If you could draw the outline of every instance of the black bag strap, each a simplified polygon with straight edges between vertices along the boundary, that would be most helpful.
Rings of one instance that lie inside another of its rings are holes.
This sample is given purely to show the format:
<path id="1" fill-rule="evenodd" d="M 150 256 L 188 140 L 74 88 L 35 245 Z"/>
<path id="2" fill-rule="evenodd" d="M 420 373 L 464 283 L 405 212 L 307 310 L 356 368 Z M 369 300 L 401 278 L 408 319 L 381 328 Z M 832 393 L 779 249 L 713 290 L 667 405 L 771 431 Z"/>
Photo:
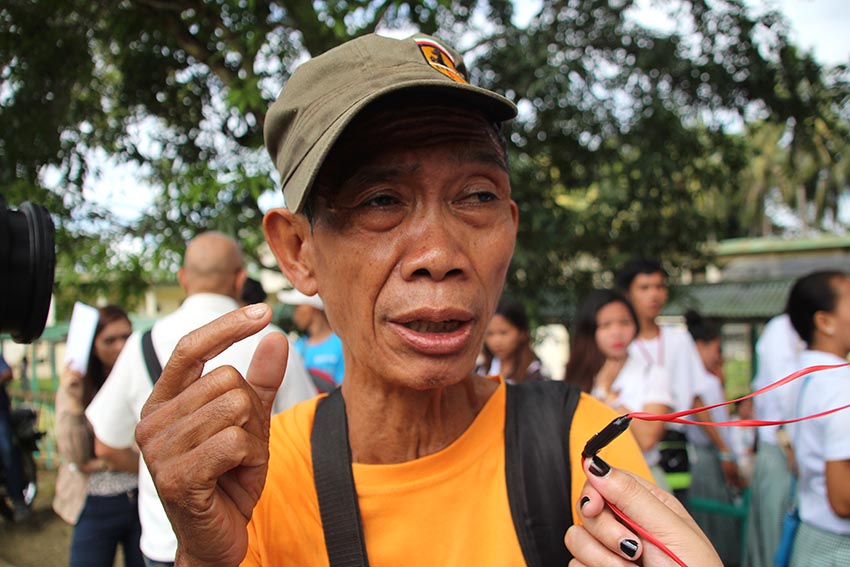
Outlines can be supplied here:
<path id="1" fill-rule="evenodd" d="M 509 505 L 522 552 L 528 567 L 546 567 L 552 565 L 567 565 L 572 558 L 564 544 L 564 535 L 572 523 L 571 478 L 569 435 L 571 423 L 581 394 L 580 389 L 558 381 L 539 381 L 506 386 L 505 463 Z"/>
<path id="2" fill-rule="evenodd" d="M 318 403 L 311 433 L 311 449 L 315 484 L 330 567 L 368 567 L 368 562 L 356 489 L 351 466 L 352 462 L 344 401 L 340 389 L 336 389 Z"/>
<path id="3" fill-rule="evenodd" d="M 151 381 L 155 385 L 161 374 L 163 369 L 154 349 L 152 341 L 152 330 L 148 329 L 141 337 L 142 349 L 146 365 Z"/>
<path id="4" fill-rule="evenodd" d="M 510 509 L 522 552 L 527 564 L 532 567 L 547 567 L 551 565 L 565 565 L 572 559 L 562 541 L 565 533 L 572 523 L 569 429 L 581 394 L 578 388 L 556 382 L 529 382 L 519 386 L 507 385 L 506 397 L 505 436 L 506 478 Z M 368 567 L 368 560 L 352 468 L 344 401 L 339 388 L 318 403 L 311 433 L 313 468 L 326 547 L 331 567 Z"/>

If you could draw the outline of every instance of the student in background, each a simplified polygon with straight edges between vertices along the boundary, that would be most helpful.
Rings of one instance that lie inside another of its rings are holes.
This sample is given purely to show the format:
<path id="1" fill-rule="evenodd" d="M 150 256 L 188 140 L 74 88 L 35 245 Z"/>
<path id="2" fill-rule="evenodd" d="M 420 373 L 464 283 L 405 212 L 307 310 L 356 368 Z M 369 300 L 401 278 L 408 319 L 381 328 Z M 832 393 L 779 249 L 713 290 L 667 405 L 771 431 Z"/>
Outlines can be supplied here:
<path id="1" fill-rule="evenodd" d="M 110 305 L 100 308 L 86 374 L 82 374 L 68 366 L 64 369 L 56 395 L 56 434 L 58 451 L 63 460 L 58 473 L 53 508 L 62 519 L 74 526 L 70 554 L 70 567 L 112 567 L 118 546 L 122 548 L 126 567 L 140 567 L 144 564 L 139 545 L 141 530 L 137 506 L 139 453 L 134 447 L 120 450 L 120 459 L 110 463 L 95 456 L 95 437 L 84 411 L 106 381 L 121 351 L 132 332 L 132 325 L 126 312 L 117 306 Z"/>
<path id="2" fill-rule="evenodd" d="M 508 383 L 521 383 L 527 381 L 549 380 L 551 378 L 532 348 L 529 320 L 522 304 L 512 299 L 503 298 L 498 305 L 495 313 L 491 319 L 486 331 L 484 352 L 490 355 L 490 359 L 485 361 L 482 374 L 503 376 Z"/>
<path id="3" fill-rule="evenodd" d="M 789 444 L 785 430 L 774 427 L 756 427 L 757 445 L 754 468 L 751 484 L 751 498 L 745 563 L 750 567 L 773 567 L 775 553 L 780 541 L 783 515 L 791 505 L 790 490 L 792 474 L 788 458 Z M 805 346 L 793 326 L 787 312 L 772 318 L 765 326 L 756 344 L 757 372 L 754 378 L 752 388 L 758 390 L 801 368 L 800 356 Z M 785 418 L 789 405 L 792 412 L 796 398 L 793 394 L 793 384 L 760 395 L 753 399 L 755 418 L 763 420 L 779 420 Z M 786 397 L 791 399 L 790 405 L 784 401 Z"/>
<path id="4" fill-rule="evenodd" d="M 729 428 L 721 427 L 705 427 L 688 425 L 687 435 L 695 454 L 695 461 L 692 467 L 692 479 L 688 497 L 709 499 L 729 504 L 733 503 L 737 492 L 743 485 L 738 469 L 736 456 L 732 449 Z M 696 311 L 688 311 L 685 315 L 687 325 L 705 367 L 705 379 L 699 381 L 695 393 L 702 405 L 713 405 L 725 402 L 721 327 L 718 322 L 704 318 Z M 736 565 L 740 563 L 740 532 L 737 523 L 717 514 L 693 511 L 693 517 L 715 546 L 725 565 Z M 705 411 L 701 421 L 721 422 L 731 420 L 727 405 Z"/>
<path id="5" fill-rule="evenodd" d="M 850 411 L 840 411 L 817 419 L 791 424 L 789 431 L 798 476 L 797 492 L 801 522 L 794 541 L 790 567 L 806 567 L 814 565 L 850 565 L 850 434 Z M 837 271 L 820 271 L 800 278 L 791 289 L 786 310 L 795 329 L 807 346 L 801 357 L 803 367 L 846 364 L 850 346 L 850 275 Z M 850 404 L 850 369 L 842 367 L 809 374 L 797 390 L 797 413 L 802 416 L 815 414 Z"/>
<path id="6" fill-rule="evenodd" d="M 756 436 L 758 427 L 739 426 L 730 429 L 729 436 L 732 451 L 736 456 L 739 474 L 745 484 L 749 485 L 753 477 L 755 454 Z M 734 405 L 730 416 L 732 420 L 747 421 L 755 419 L 753 399 L 745 399 Z"/>
<path id="7" fill-rule="evenodd" d="M 657 260 L 637 258 L 625 263 L 616 274 L 615 279 L 618 289 L 623 292 L 634 307 L 640 326 L 639 334 L 629 347 L 630 355 L 643 358 L 646 362 L 663 368 L 669 376 L 673 398 L 673 411 L 681 411 L 695 408 L 695 392 L 699 381 L 704 379 L 703 365 L 690 334 L 684 329 L 677 326 L 661 325 L 656 321 L 668 299 L 668 288 L 667 273 Z M 670 446 L 662 460 L 662 465 L 668 473 L 667 478 L 679 499 L 686 503 L 687 489 L 690 482 L 685 433 L 681 425 L 667 424 L 663 444 Z"/>
<path id="8" fill-rule="evenodd" d="M 613 408 L 620 414 L 636 411 L 655 413 L 668 413 L 673 403 L 668 377 L 663 369 L 641 358 L 630 354 L 629 346 L 637 335 L 639 326 L 636 313 L 626 298 L 616 290 L 600 289 L 592 292 L 580 306 L 574 330 L 571 334 L 570 355 L 565 374 L 565 380 L 576 385 Z M 664 433 L 664 423 L 634 420 L 629 427 L 639 445 L 658 485 L 669 490 L 664 473 L 659 466 L 661 456 L 657 446 Z"/>

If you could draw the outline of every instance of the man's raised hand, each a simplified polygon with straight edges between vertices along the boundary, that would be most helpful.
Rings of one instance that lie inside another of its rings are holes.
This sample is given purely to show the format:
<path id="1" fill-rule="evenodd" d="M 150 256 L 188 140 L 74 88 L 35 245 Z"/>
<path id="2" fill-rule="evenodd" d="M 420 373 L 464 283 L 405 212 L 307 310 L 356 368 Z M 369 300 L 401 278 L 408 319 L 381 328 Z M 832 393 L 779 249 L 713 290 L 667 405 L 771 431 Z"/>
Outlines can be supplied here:
<path id="1" fill-rule="evenodd" d="M 257 304 L 234 311 L 185 336 L 178 344 L 142 411 L 141 420 L 136 430 L 137 441 L 178 540 L 177 565 L 235 566 L 244 558 L 247 548 L 246 525 L 263 488 L 268 465 L 269 422 L 273 401 L 284 376 L 289 343 L 281 333 L 272 333 L 264 337 L 257 347 L 245 379 L 232 366 L 219 367 L 202 376 L 203 365 L 233 344 L 263 329 L 271 320 L 271 310 L 266 304 Z"/>

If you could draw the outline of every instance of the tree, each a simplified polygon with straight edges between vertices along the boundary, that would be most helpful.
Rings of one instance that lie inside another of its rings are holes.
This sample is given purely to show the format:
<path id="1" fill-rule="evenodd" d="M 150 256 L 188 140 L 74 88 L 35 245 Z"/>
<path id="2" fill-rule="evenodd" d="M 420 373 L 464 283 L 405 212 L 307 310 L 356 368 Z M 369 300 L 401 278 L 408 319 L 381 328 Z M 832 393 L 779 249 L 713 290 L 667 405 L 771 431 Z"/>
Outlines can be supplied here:
<path id="1" fill-rule="evenodd" d="M 842 196 L 847 194 L 850 151 L 847 140 L 850 126 L 850 91 L 847 68 L 843 66 L 826 71 L 808 55 L 799 53 L 793 46 L 786 46 L 780 54 L 782 72 L 775 88 L 775 111 L 763 121 L 755 121 L 747 125 L 743 140 L 748 154 L 742 189 L 736 204 L 740 205 L 738 219 L 749 235 L 769 235 L 778 229 L 766 213 L 765 203 L 772 201 L 796 209 L 800 233 L 835 230 L 838 226 L 838 209 Z"/>
<path id="2" fill-rule="evenodd" d="M 5 125 L 0 137 L 0 188 L 11 204 L 27 199 L 45 204 L 53 213 L 59 230 L 57 286 L 60 316 L 69 312 L 66 287 L 122 301 L 122 292 L 143 290 L 148 278 L 173 271 L 186 240 L 201 230 L 218 229 L 240 239 L 255 265 L 262 264 L 257 245 L 261 242 L 259 196 L 273 188 L 272 167 L 262 148 L 262 127 L 265 111 L 299 59 L 327 50 L 349 38 L 373 31 L 379 25 L 387 27 L 413 26 L 429 32 L 467 20 L 473 1 L 408 2 L 404 1 L 315 3 L 302 0 L 285 3 L 237 0 L 124 0 L 120 2 L 69 0 L 11 0 L 0 7 L 0 120 Z M 146 165 L 147 182 L 161 189 L 152 209 L 134 226 L 123 225 L 113 215 L 86 202 L 84 188 L 93 148 L 101 148 L 118 160 Z M 142 238 L 141 252 L 129 252 L 120 245 L 129 234 Z M 59 181 L 48 188 L 44 172 L 57 170 Z"/>
<path id="3" fill-rule="evenodd" d="M 670 33 L 640 27 L 629 15 L 635 4 L 627 1 L 579 0 L 544 3 L 527 29 L 507 29 L 478 46 L 486 51 L 477 72 L 480 80 L 519 99 L 523 113 L 510 134 L 519 161 L 513 179 L 517 197 L 525 206 L 515 270 L 507 288 L 515 295 L 537 297 L 540 289 L 558 291 L 547 296 L 582 297 L 590 286 L 609 284 L 608 273 L 630 255 L 662 257 L 674 269 L 699 268 L 705 260 L 700 247 L 708 239 L 744 235 L 749 221 L 733 205 L 746 190 L 747 144 L 737 131 L 756 115 L 808 123 L 846 124 L 847 83 L 833 79 L 831 87 L 822 70 L 788 44 L 786 24 L 775 12 L 752 18 L 742 1 L 656 3 L 679 25 Z M 806 179 L 822 179 L 823 169 L 842 162 L 820 150 L 816 169 Z M 829 203 L 834 203 L 839 189 L 846 191 L 846 179 L 833 174 Z M 800 140 L 819 148 L 828 146 L 809 130 Z M 554 315 L 568 314 L 569 305 L 550 306 Z M 809 97 L 801 96 L 804 76 Z M 837 146 L 837 136 L 831 136 L 831 146 Z"/>
<path id="4" fill-rule="evenodd" d="M 514 4 L 505 0 L 274 2 L 259 0 L 124 0 L 117 2 L 70 0 L 10 0 L 0 7 L 1 121 L 10 126 L 0 133 L 0 189 L 48 202 L 62 225 L 63 286 L 83 279 L 72 274 L 101 265 L 89 278 L 101 293 L 109 293 L 119 260 L 138 284 L 153 271 L 172 272 L 185 240 L 201 230 L 220 229 L 242 241 L 255 266 L 262 266 L 259 199 L 274 187 L 272 166 L 261 145 L 264 113 L 298 61 L 373 30 L 416 29 L 439 36 L 464 50 L 473 81 L 497 89 L 518 103 L 522 113 L 508 129 L 515 193 L 523 217 L 508 292 L 559 317 L 591 286 L 606 283 L 606 271 L 635 252 L 660 256 L 679 267 L 699 267 L 703 240 L 745 233 L 747 220 L 734 208 L 746 163 L 743 138 L 727 126 L 771 118 L 819 133 L 819 123 L 828 124 L 829 142 L 800 135 L 801 148 L 837 147 L 845 123 L 834 116 L 846 111 L 847 81 L 828 81 L 789 45 L 785 23 L 773 12 L 753 18 L 740 0 L 659 3 L 679 25 L 672 31 L 651 30 L 635 20 L 633 0 L 545 0 L 527 27 L 514 25 Z M 160 189 L 153 206 L 137 224 L 125 225 L 87 203 L 83 187 L 93 148 L 101 148 L 117 160 L 141 163 L 151 185 Z M 806 178 L 807 198 L 830 205 L 846 180 L 834 153 Z M 123 234 L 137 237 L 137 252 L 115 249 Z M 44 173 L 49 165 L 60 172 L 60 182 L 48 188 Z M 824 174 L 837 181 L 822 191 Z M 105 251 L 99 256 L 81 254 L 88 249 Z"/>
<path id="5" fill-rule="evenodd" d="M 785 201 L 796 206 L 803 234 L 807 233 L 811 224 L 824 229 L 824 220 L 828 224 L 835 221 L 840 197 L 848 189 L 848 164 L 850 160 L 850 148 L 848 144 L 850 108 L 850 83 L 846 69 L 837 69 L 827 79 L 822 68 L 809 56 L 800 57 L 792 45 L 782 52 L 783 68 L 787 70 L 787 77 L 781 86 L 785 88 L 784 97 L 787 103 L 784 113 L 778 117 L 784 120 L 790 134 L 787 156 L 786 176 L 790 182 L 782 193 Z"/>

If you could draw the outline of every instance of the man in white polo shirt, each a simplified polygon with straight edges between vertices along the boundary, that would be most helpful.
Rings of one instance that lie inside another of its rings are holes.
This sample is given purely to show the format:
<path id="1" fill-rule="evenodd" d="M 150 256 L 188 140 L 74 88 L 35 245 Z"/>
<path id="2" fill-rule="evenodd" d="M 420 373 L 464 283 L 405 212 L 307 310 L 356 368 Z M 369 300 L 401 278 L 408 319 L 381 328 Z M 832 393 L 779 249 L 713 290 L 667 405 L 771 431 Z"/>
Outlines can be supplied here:
<path id="1" fill-rule="evenodd" d="M 163 367 L 182 336 L 237 308 L 246 274 L 239 246 L 234 240 L 220 233 L 208 232 L 198 236 L 187 245 L 183 266 L 178 272 L 178 279 L 187 296 L 180 308 L 154 324 L 151 335 L 154 351 Z M 141 409 L 153 389 L 153 382 L 145 363 L 140 333 L 136 333 L 128 341 L 106 382 L 85 412 L 95 432 L 97 456 L 108 461 L 117 451 L 135 445 L 135 426 L 139 422 Z M 147 468 L 142 460 L 140 464 L 139 493 L 139 512 L 142 526 L 141 547 L 147 566 L 171 565 L 174 561 L 177 541 L 161 504 Z M 286 379 L 275 398 L 275 410 L 280 411 L 313 396 L 315 392 L 296 349 L 291 349 L 286 371 Z M 246 372 L 254 350 L 263 336 L 280 330 L 270 324 L 258 334 L 236 343 L 206 363 L 205 370 L 210 370 L 223 366 L 232 366 L 242 374 Z"/>

